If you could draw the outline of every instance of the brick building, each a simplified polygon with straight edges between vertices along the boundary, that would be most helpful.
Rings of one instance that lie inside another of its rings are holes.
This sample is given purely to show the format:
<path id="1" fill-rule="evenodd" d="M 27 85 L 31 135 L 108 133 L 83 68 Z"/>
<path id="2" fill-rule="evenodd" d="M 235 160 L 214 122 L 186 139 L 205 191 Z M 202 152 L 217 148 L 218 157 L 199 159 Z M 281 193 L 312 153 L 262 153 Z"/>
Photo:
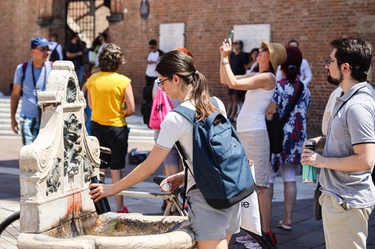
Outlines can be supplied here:
<path id="1" fill-rule="evenodd" d="M 1 0 L 0 4 L 1 12 L 0 19 L 2 24 L 1 49 L 2 58 L 0 65 L 2 72 L 0 76 L 0 91 L 6 95 L 10 94 L 9 83 L 12 83 L 15 66 L 29 58 L 29 45 L 31 38 L 40 35 L 48 37 L 52 31 L 60 35 L 60 43 L 66 41 L 68 4 L 85 4 L 88 8 L 87 15 L 104 6 L 110 10 L 106 19 L 97 19 L 97 26 L 107 21 L 109 41 L 118 44 L 123 50 L 127 62 L 119 71 L 131 78 L 137 103 L 142 103 L 142 89 L 145 84 L 144 76 L 146 65 L 145 61 L 148 51 L 148 41 L 154 38 L 159 40 L 159 26 L 163 23 L 185 23 L 184 44 L 193 54 L 197 67 L 209 80 L 212 93 L 225 101 L 227 97 L 227 88 L 219 83 L 219 65 L 220 61 L 219 46 L 233 25 L 250 24 L 270 24 L 270 41 L 285 44 L 291 39 L 299 40 L 304 57 L 309 61 L 313 74 L 313 80 L 309 88 L 312 94 L 312 105 L 309 111 L 309 129 L 320 131 L 321 117 L 328 97 L 334 87 L 326 83 L 326 71 L 324 67 L 325 60 L 331 52 L 330 41 L 336 38 L 354 36 L 364 38 L 375 46 L 375 0 L 334 0 L 328 1 L 318 0 L 286 1 L 268 0 L 258 1 L 240 0 L 236 1 L 226 0 L 191 0 L 187 1 L 173 0 L 93 0 L 89 1 L 69 0 Z M 141 18 L 140 13 L 144 6 L 149 7 L 143 14 L 148 17 Z M 73 16 L 77 19 L 81 19 L 85 16 Z"/>

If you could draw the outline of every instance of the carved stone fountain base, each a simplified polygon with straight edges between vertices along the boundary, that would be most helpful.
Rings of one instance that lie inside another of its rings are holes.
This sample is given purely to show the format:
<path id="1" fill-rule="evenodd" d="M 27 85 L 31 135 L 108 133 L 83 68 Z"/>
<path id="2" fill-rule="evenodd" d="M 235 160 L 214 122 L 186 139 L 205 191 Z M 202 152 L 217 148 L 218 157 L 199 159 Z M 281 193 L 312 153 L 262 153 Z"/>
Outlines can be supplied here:
<path id="1" fill-rule="evenodd" d="M 177 216 L 144 216 L 140 214 L 125 214 L 109 213 L 98 216 L 95 213 L 78 219 L 40 234 L 21 233 L 18 239 L 18 248 L 23 249 L 65 249 L 109 249 L 120 248 L 124 249 L 131 248 L 150 248 L 155 249 L 159 248 L 168 249 L 183 249 L 194 248 L 195 243 L 193 234 L 191 230 L 187 225 L 188 222 L 186 218 Z"/>

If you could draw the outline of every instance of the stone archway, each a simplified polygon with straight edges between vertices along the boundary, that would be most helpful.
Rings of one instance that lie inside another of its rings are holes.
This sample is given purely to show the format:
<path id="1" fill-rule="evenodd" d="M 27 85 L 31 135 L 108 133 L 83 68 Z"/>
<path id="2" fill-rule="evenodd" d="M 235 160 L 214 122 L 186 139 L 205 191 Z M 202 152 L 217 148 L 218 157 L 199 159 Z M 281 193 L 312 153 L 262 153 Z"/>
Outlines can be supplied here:
<path id="1" fill-rule="evenodd" d="M 110 1 L 106 0 L 67 0 L 66 5 L 66 34 L 69 38 L 70 33 L 73 32 L 79 33 L 80 39 L 87 44 L 88 47 L 90 47 L 95 38 L 98 36 L 98 33 L 103 32 L 108 29 L 109 23 L 106 17 L 111 15 L 110 5 Z"/>
<path id="2" fill-rule="evenodd" d="M 102 32 L 108 29 L 112 23 L 121 22 L 123 19 L 123 12 L 124 0 L 115 0 L 117 1 L 109 0 L 38 0 L 39 11 L 36 22 L 40 27 L 49 29 L 49 33 L 57 33 L 61 39 L 60 38 L 60 43 L 65 44 L 69 41 L 69 35 L 71 31 L 84 33 L 82 40 L 85 41 L 88 46 L 90 46 L 93 39 L 100 32 Z M 68 26 L 68 16 L 70 16 L 73 22 L 78 23 L 79 29 L 76 29 Z M 74 15 L 68 15 L 68 9 L 70 5 L 73 8 L 82 8 Z M 90 27 L 82 29 L 80 26 L 84 27 L 83 23 Z"/>

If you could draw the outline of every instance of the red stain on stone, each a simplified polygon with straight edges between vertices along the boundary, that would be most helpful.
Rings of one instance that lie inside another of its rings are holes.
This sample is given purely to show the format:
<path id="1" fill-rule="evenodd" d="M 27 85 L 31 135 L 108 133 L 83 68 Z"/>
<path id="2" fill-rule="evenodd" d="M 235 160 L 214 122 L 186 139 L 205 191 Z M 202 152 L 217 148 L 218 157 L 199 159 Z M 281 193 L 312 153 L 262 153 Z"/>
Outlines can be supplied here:
<path id="1" fill-rule="evenodd" d="M 67 214 L 70 216 L 76 217 L 77 215 L 81 213 L 82 209 L 82 200 L 81 189 L 77 187 L 73 188 L 67 192 Z"/>

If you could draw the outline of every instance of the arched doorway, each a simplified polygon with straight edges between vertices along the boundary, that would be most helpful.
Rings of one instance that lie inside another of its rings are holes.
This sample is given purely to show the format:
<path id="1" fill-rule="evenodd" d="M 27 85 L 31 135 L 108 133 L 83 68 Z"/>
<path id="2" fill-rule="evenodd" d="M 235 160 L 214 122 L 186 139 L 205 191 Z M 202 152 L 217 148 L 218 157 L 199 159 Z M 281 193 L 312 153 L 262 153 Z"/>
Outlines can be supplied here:
<path id="1" fill-rule="evenodd" d="M 109 26 L 109 23 L 106 17 L 111 15 L 110 6 L 110 0 L 67 0 L 66 5 L 66 42 L 68 42 L 70 35 L 74 32 L 79 33 L 80 39 L 86 43 L 87 47 L 91 47 L 92 43 L 97 36 L 99 32 L 103 32 L 107 30 Z"/>

